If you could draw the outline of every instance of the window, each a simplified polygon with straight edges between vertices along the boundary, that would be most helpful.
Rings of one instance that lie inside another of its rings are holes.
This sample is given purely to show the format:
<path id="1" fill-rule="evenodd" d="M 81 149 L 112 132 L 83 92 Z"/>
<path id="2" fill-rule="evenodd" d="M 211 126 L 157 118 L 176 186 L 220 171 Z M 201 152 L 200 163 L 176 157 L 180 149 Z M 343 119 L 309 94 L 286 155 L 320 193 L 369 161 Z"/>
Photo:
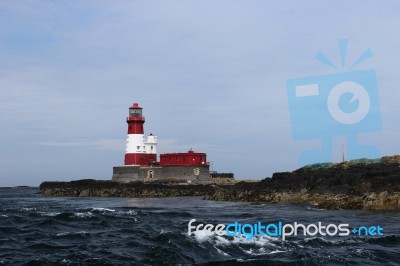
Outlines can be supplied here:
<path id="1" fill-rule="evenodd" d="M 140 148 L 140 146 L 137 146 L 137 150 L 141 149 Z"/>
<path id="2" fill-rule="evenodd" d="M 151 150 L 153 150 L 153 146 L 151 146 Z"/>

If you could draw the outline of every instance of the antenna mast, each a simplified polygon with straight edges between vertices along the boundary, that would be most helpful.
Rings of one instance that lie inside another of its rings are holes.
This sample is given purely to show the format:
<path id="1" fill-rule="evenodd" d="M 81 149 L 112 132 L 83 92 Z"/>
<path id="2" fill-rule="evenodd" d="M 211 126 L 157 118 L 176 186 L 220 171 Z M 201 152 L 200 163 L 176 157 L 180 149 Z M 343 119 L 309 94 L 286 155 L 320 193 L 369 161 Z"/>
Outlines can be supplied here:
<path id="1" fill-rule="evenodd" d="M 345 157 L 344 144 L 342 144 L 342 162 L 345 162 Z"/>

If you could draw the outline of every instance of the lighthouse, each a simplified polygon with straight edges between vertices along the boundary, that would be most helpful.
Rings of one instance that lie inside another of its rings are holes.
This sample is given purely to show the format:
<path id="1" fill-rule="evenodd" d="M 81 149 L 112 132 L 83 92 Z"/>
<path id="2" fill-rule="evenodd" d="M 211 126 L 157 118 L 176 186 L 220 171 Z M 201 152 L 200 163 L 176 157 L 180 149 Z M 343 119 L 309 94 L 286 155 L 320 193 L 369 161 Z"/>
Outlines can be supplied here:
<path id="1" fill-rule="evenodd" d="M 146 140 L 144 134 L 144 128 L 145 118 L 142 113 L 142 109 L 138 103 L 134 103 L 129 109 L 129 114 L 126 120 L 128 125 L 128 133 L 126 142 L 125 159 L 124 165 L 128 165 L 151 166 L 157 161 L 157 152 L 156 148 L 157 144 L 157 136 L 152 134 L 148 135 Z"/>
<path id="2" fill-rule="evenodd" d="M 158 181 L 177 183 L 207 183 L 214 182 L 212 177 L 225 177 L 233 178 L 233 174 L 224 174 L 213 172 L 211 177 L 206 153 L 196 152 L 191 149 L 187 152 L 169 153 L 164 153 L 160 155 L 160 161 L 157 160 L 157 136 L 150 134 L 145 137 L 144 130 L 145 117 L 143 115 L 143 110 L 138 103 L 134 103 L 129 109 L 129 114 L 126 120 L 128 127 L 128 131 L 126 143 L 125 158 L 124 165 L 113 167 L 113 171 L 112 180 L 119 182 L 125 183 L 137 181 L 142 181 L 144 182 L 157 180 Z"/>

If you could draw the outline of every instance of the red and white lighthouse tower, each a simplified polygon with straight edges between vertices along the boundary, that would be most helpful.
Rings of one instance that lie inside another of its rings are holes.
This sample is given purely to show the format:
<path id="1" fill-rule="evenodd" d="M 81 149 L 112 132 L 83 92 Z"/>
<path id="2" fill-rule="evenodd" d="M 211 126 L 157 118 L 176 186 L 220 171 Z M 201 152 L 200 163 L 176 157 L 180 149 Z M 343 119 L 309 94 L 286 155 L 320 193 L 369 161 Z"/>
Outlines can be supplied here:
<path id="1" fill-rule="evenodd" d="M 143 125 L 145 122 L 145 118 L 142 114 L 142 109 L 138 103 L 134 103 L 129 109 L 129 115 L 127 118 L 128 130 L 128 134 L 126 144 L 125 161 L 124 165 L 133 165 L 148 166 L 154 164 L 157 160 L 157 152 L 156 148 L 157 144 L 157 137 L 151 134 L 147 136 L 147 138 L 145 141 L 144 133 L 144 129 Z"/>

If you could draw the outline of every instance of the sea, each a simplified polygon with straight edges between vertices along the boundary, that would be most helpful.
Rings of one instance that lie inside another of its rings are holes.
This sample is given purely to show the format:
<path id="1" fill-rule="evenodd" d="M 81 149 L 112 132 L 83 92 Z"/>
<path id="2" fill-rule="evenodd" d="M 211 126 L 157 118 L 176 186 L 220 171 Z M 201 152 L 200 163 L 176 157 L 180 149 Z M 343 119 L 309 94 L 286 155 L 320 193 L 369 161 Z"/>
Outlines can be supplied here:
<path id="1" fill-rule="evenodd" d="M 400 265 L 400 212 L 386 211 L 341 210 L 325 210 L 309 204 L 278 204 L 210 201 L 197 197 L 142 198 L 53 197 L 45 197 L 38 193 L 38 188 L 0 188 L 0 265 Z M 279 233 L 279 225 L 288 225 L 284 230 L 289 234 L 295 223 L 298 227 L 298 235 L 286 235 L 284 240 Z M 347 235 L 338 235 L 340 223 L 350 230 L 357 229 L 360 233 L 351 233 Z M 214 230 L 218 224 L 230 225 L 230 234 L 223 234 Z M 255 234 L 254 224 L 268 227 L 269 234 Z M 329 226 L 328 234 L 316 234 L 316 226 Z M 189 223 L 193 227 L 189 236 Z M 201 230 L 209 223 L 206 230 Z"/>

